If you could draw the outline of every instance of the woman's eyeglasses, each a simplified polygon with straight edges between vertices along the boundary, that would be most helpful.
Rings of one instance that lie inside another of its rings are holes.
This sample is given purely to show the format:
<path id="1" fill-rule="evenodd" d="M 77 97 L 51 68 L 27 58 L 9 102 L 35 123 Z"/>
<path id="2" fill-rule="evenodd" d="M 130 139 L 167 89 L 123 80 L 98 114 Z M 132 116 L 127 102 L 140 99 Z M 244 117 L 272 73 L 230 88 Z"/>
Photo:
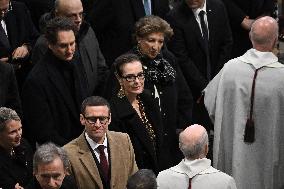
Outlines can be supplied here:
<path id="1" fill-rule="evenodd" d="M 122 78 L 129 82 L 133 82 L 137 79 L 136 78 L 141 81 L 145 79 L 145 75 L 142 71 L 141 73 L 139 73 L 136 75 L 130 75 L 122 76 Z"/>

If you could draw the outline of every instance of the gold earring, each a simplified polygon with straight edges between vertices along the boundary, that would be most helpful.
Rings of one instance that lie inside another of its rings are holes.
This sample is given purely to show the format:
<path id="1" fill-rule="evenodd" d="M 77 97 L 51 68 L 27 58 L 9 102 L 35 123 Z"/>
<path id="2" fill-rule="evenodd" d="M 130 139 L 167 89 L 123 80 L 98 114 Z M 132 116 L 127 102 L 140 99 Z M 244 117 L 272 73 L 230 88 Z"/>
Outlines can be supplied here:
<path id="1" fill-rule="evenodd" d="M 121 98 L 125 97 L 125 95 L 124 90 L 122 86 L 120 86 L 120 88 L 117 94 L 118 97 Z"/>

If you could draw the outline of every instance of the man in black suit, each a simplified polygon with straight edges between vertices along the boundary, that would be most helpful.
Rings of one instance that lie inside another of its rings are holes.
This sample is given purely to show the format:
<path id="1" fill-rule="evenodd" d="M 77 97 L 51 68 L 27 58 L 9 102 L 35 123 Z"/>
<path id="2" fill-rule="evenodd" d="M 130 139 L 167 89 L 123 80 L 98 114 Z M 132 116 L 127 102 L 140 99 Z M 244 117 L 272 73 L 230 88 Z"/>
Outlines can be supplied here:
<path id="1" fill-rule="evenodd" d="M 29 63 L 29 56 L 34 43 L 38 36 L 38 33 L 33 24 L 28 10 L 23 3 L 7 0 L 0 0 L 0 8 L 1 12 L 0 19 L 0 61 L 6 62 L 13 63 L 17 64 L 16 69 L 17 67 L 16 73 L 17 79 L 21 87 L 22 82 L 25 78 L 31 66 L 27 63 Z"/>
<path id="2" fill-rule="evenodd" d="M 140 18 L 150 14 L 156 15 L 164 18 L 169 10 L 169 4 L 168 0 L 93 0 L 89 1 L 83 0 L 83 4 L 87 13 L 87 18 L 94 30 L 97 35 L 100 46 L 103 54 L 105 58 L 108 65 L 111 65 L 118 56 L 126 52 L 132 48 L 132 34 L 134 25 Z M 145 8 L 148 4 L 149 9 Z"/>
<path id="3" fill-rule="evenodd" d="M 76 35 L 76 48 L 75 55 L 79 61 L 78 63 L 84 71 L 83 74 L 87 78 L 88 86 L 88 96 L 96 94 L 96 95 L 100 95 L 101 89 L 104 85 L 104 83 L 108 69 L 105 63 L 105 60 L 102 54 L 95 34 L 93 30 L 90 26 L 84 19 L 83 8 L 81 0 L 56 0 L 54 8 L 54 15 L 50 15 L 51 18 L 56 17 L 66 17 L 71 19 L 74 23 L 78 32 Z M 32 57 L 33 62 L 36 63 L 41 59 L 47 50 L 46 40 L 44 35 L 40 36 L 35 45 Z"/>
<path id="4" fill-rule="evenodd" d="M 24 85 L 22 93 L 23 109 L 27 136 L 34 145 L 36 141 L 41 144 L 46 142 L 51 141 L 59 145 L 63 145 L 79 135 L 82 131 L 82 127 L 80 125 L 79 117 L 80 103 L 87 95 L 86 87 L 87 83 L 86 79 L 75 55 L 75 37 L 76 27 L 71 19 L 57 17 L 50 21 L 46 28 L 45 36 L 48 44 L 48 50 L 40 62 L 38 62 L 30 73 Z"/>
<path id="5" fill-rule="evenodd" d="M 174 32 L 174 36 L 170 42 L 168 48 L 175 54 L 179 61 L 180 66 L 191 90 L 195 101 L 193 113 L 193 122 L 205 125 L 207 130 L 209 129 L 210 121 L 208 116 L 204 107 L 200 108 L 197 103 L 202 91 L 210 80 L 215 76 L 229 58 L 232 42 L 232 37 L 225 7 L 219 0 L 184 0 L 168 13 L 167 19 L 173 28 Z"/>
<path id="6" fill-rule="evenodd" d="M 15 110 L 21 117 L 22 113 L 19 96 L 17 84 L 14 72 L 12 65 L 6 63 L 0 62 L 0 107 L 7 107 Z"/>
<path id="7" fill-rule="evenodd" d="M 253 48 L 249 38 L 249 34 L 250 28 L 252 24 L 258 17 L 267 15 L 272 16 L 275 0 L 223 0 L 224 3 L 227 9 L 234 41 L 231 58 L 234 58 L 243 55 L 248 49 Z"/>

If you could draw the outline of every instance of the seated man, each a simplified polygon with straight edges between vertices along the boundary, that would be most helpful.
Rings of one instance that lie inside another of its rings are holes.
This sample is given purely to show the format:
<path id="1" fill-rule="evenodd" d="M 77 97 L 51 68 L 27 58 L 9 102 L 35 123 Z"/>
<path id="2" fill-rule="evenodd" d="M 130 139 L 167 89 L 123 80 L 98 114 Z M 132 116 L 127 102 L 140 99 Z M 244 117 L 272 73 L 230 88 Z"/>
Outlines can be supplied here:
<path id="1" fill-rule="evenodd" d="M 129 189 L 157 189 L 157 184 L 156 177 L 153 171 L 148 169 L 140 169 L 128 179 L 127 186 L 126 188 Z"/>
<path id="2" fill-rule="evenodd" d="M 75 181 L 72 176 L 69 175 L 69 171 L 70 165 L 66 152 L 61 148 L 52 143 L 48 143 L 40 146 L 36 151 L 34 155 L 33 162 L 33 173 L 35 177 L 33 180 L 25 189 L 46 189 L 50 188 L 55 189 L 77 189 Z"/>
<path id="3" fill-rule="evenodd" d="M 137 171 L 137 164 L 136 166 L 134 151 L 129 137 L 127 134 L 118 132 L 108 131 L 108 126 L 111 121 L 110 115 L 111 116 L 109 103 L 104 98 L 96 96 L 92 96 L 85 99 L 82 104 L 80 118 L 81 124 L 86 128 L 80 136 L 64 146 L 64 147 L 68 154 L 73 172 L 77 182 L 78 188 L 83 189 L 125 189 L 127 181 L 130 176 Z"/>
<path id="4" fill-rule="evenodd" d="M 180 133 L 179 140 L 180 151 L 181 150 L 185 157 L 179 164 L 164 171 L 160 172 L 157 178 L 158 186 L 159 189 L 171 189 L 175 188 L 179 189 L 188 188 L 209 189 L 236 189 L 236 187 L 234 179 L 228 175 L 216 169 L 211 166 L 211 161 L 206 158 L 208 151 L 208 137 L 207 132 L 203 126 L 199 125 L 193 125 L 188 127 L 182 132 Z"/>

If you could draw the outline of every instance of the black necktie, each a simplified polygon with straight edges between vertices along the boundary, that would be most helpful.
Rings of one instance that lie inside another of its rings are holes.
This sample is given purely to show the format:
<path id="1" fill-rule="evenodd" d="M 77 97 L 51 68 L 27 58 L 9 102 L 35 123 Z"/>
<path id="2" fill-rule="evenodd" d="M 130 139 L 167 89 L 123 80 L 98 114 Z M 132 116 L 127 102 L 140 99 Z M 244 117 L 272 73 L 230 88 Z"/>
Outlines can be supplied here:
<path id="1" fill-rule="evenodd" d="M 99 150 L 100 158 L 100 165 L 102 169 L 102 171 L 104 175 L 105 180 L 108 181 L 109 177 L 108 172 L 109 167 L 106 156 L 105 157 L 104 148 L 106 148 L 102 145 L 101 145 L 96 148 Z"/>
<path id="2" fill-rule="evenodd" d="M 201 27 L 204 40 L 208 43 L 208 33 L 207 24 L 206 26 L 204 18 L 205 12 L 206 11 L 201 10 L 199 14 Z"/>
<path id="3" fill-rule="evenodd" d="M 205 13 L 205 11 L 201 10 L 199 13 L 200 23 L 202 31 L 204 44 L 205 46 L 207 57 L 207 78 L 209 82 L 211 79 L 211 70 L 210 57 L 209 48 L 210 50 L 209 45 L 209 38 L 207 26 L 205 23 L 204 17 Z"/>

